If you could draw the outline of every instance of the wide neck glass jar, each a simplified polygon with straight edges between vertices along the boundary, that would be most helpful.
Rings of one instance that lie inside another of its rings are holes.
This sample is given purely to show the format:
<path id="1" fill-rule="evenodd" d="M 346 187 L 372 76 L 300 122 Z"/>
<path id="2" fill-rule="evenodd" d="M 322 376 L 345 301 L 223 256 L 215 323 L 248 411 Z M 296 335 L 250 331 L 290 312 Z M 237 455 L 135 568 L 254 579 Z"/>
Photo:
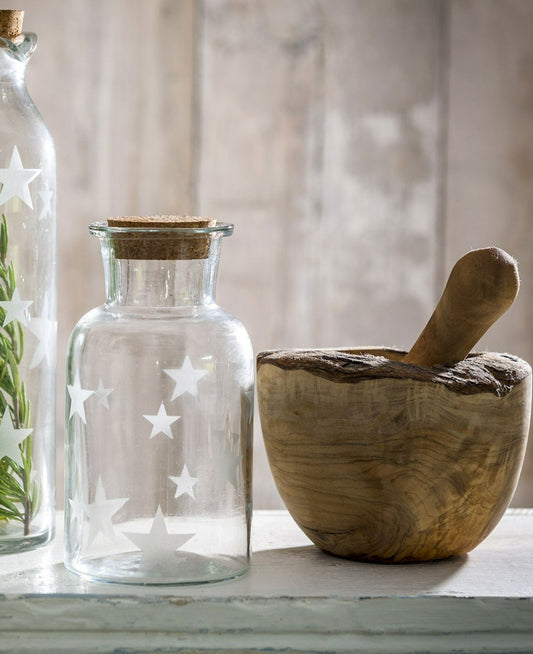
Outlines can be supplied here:
<path id="1" fill-rule="evenodd" d="M 0 553 L 16 552 L 46 543 L 53 534 L 54 500 L 55 372 L 56 350 L 55 221 L 55 196 L 56 174 L 54 145 L 48 129 L 26 90 L 25 81 L 26 66 L 36 48 L 37 38 L 33 33 L 20 33 L 22 12 L 1 10 L 0 15 L 0 415 Z"/>
<path id="2" fill-rule="evenodd" d="M 215 303 L 215 285 L 222 238 L 231 234 L 234 226 L 176 217 L 139 217 L 92 224 L 89 231 L 101 240 L 106 286 L 106 303 L 81 319 L 71 335 L 67 363 L 65 563 L 69 569 L 92 579 L 130 583 L 197 583 L 222 580 L 242 574 L 248 568 L 251 509 L 251 464 L 254 368 L 250 339 L 241 323 Z"/>

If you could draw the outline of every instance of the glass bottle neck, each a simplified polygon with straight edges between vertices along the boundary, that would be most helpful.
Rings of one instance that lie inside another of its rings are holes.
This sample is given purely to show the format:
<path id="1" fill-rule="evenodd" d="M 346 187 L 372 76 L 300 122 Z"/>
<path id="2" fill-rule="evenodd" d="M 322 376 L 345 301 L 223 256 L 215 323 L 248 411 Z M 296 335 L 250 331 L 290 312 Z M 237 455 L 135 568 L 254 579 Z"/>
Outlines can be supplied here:
<path id="1" fill-rule="evenodd" d="M 0 60 L 0 85 L 4 91 L 13 88 L 18 90 L 25 89 L 25 73 L 26 69 L 25 65 L 20 62 L 9 60 L 5 57 L 4 61 Z"/>
<path id="2" fill-rule="evenodd" d="M 116 258 L 113 246 L 109 243 L 109 239 L 102 239 L 102 251 L 105 275 L 106 297 L 106 304 L 113 306 L 157 308 L 168 308 L 211 304 L 215 302 L 215 289 L 220 249 L 220 238 L 214 237 L 211 242 L 208 257 L 200 259 L 155 260 L 151 259 L 126 259 Z"/>
<path id="3" fill-rule="evenodd" d="M 35 34 L 31 33 L 25 33 L 21 41 L 16 43 L 2 37 L 0 37 L 0 83 L 4 90 L 13 87 L 25 88 L 25 76 L 26 66 L 36 48 L 37 42 L 37 38 Z"/>

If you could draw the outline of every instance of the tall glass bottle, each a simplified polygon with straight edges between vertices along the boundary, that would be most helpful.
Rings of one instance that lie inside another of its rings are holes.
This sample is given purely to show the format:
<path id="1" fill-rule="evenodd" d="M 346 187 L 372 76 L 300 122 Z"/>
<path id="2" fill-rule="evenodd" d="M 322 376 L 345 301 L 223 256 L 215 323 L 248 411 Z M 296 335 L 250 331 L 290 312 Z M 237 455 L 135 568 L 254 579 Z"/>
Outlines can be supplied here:
<path id="1" fill-rule="evenodd" d="M 242 323 L 215 303 L 215 284 L 222 238 L 231 234 L 234 226 L 181 217 L 132 217 L 91 224 L 89 231 L 100 239 L 105 272 L 106 303 L 81 319 L 72 333 L 67 355 L 65 561 L 67 568 L 91 579 L 142 584 L 210 582 L 237 576 L 248 568 L 251 507 L 251 467 L 254 367 L 251 344 Z"/>
<path id="2" fill-rule="evenodd" d="M 55 153 L 52 139 L 25 86 L 25 68 L 36 47 L 36 34 L 22 32 L 22 11 L 0 11 L 0 411 L 0 553 L 18 551 L 47 542 L 52 536 L 53 516 L 55 407 L 56 295 L 55 284 Z"/>

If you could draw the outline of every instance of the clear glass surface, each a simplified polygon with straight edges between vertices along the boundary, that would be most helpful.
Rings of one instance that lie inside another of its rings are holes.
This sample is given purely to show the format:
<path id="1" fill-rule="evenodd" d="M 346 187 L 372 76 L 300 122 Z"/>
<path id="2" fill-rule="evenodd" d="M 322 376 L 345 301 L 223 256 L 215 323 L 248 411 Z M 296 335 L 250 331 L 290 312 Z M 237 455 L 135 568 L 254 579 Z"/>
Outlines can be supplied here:
<path id="1" fill-rule="evenodd" d="M 55 214 L 56 180 L 55 152 L 52 139 L 43 120 L 27 92 L 24 79 L 26 65 L 36 47 L 36 35 L 27 33 L 18 44 L 0 37 L 0 389 L 0 553 L 16 552 L 47 542 L 52 537 L 54 501 L 55 375 L 56 347 Z"/>
<path id="2" fill-rule="evenodd" d="M 130 583 L 154 584 L 198 583 L 223 580 L 242 574 L 248 568 L 251 495 L 252 434 L 254 366 L 250 341 L 242 323 L 216 304 L 214 294 L 221 237 L 231 232 L 231 226 L 200 229 L 179 229 L 180 242 L 207 243 L 206 258 L 167 260 L 117 258 L 121 247 L 139 236 L 156 247 L 159 240 L 177 239 L 176 230 L 110 228 L 95 224 L 90 230 L 101 239 L 106 285 L 106 303 L 83 317 L 72 332 L 67 359 L 65 564 L 69 569 L 92 579 Z"/>

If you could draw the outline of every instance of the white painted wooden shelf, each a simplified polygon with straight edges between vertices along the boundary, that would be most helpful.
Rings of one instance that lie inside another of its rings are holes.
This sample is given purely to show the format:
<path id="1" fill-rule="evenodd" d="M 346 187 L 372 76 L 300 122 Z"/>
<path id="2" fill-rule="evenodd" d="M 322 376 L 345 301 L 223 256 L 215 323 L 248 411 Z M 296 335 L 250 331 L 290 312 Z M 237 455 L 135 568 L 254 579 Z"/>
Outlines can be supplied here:
<path id="1" fill-rule="evenodd" d="M 249 574 L 237 580 L 206 586 L 180 587 L 141 587 L 87 582 L 65 571 L 62 561 L 62 514 L 58 514 L 57 536 L 51 545 L 35 551 L 0 557 L 0 652 L 58 654 L 217 652 L 363 652 L 367 653 L 430 652 L 533 652 L 533 509 L 509 510 L 493 533 L 467 557 L 423 564 L 385 565 L 352 562 L 329 556 L 314 548 L 285 511 L 255 512 L 253 530 L 254 559 Z"/>

